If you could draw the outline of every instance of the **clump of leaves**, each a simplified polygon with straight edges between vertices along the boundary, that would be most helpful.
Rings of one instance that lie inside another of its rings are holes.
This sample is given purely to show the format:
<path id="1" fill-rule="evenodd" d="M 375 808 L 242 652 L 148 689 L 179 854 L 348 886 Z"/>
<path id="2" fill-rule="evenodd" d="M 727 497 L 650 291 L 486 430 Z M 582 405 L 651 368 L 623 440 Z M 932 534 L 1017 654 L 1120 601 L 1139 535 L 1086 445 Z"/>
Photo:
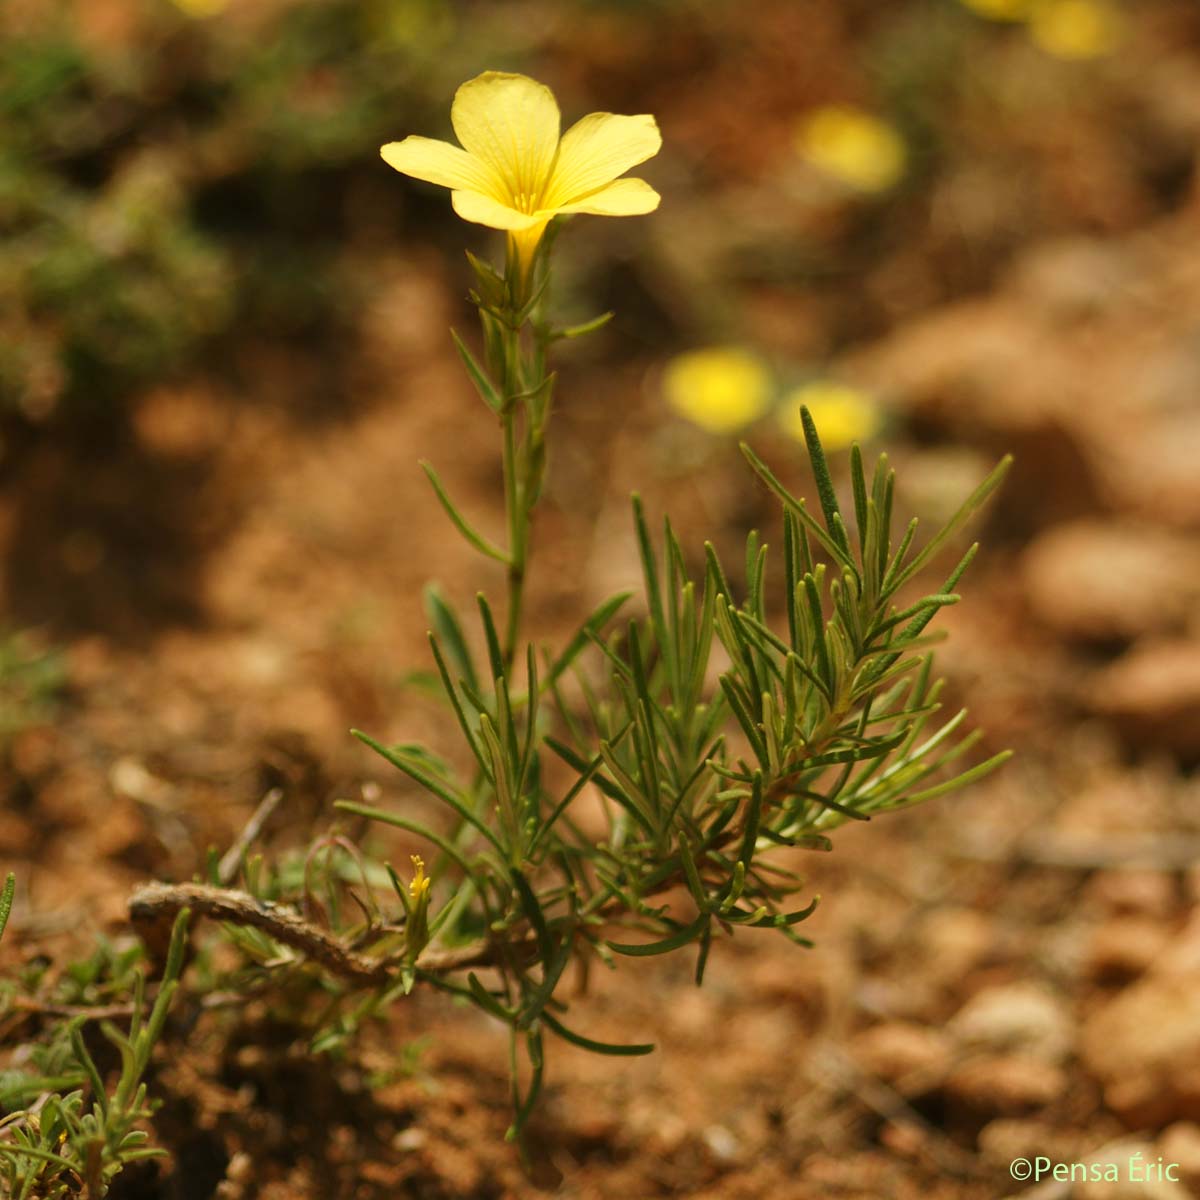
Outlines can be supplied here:
<path id="1" fill-rule="evenodd" d="M 12 1070 L 0 1073 L 0 1176 L 3 1194 L 16 1200 L 58 1200 L 81 1193 L 96 1200 L 105 1195 L 112 1180 L 130 1164 L 166 1153 L 148 1144 L 149 1136 L 143 1126 L 155 1109 L 143 1080 L 154 1048 L 162 1034 L 182 972 L 188 915 L 182 911 L 175 920 L 165 969 L 152 1004 L 147 1001 L 145 975 L 140 969 L 128 975 L 129 1028 L 124 1032 L 110 1019 L 101 1020 L 100 1029 L 119 1054 L 121 1070 L 110 1092 L 83 1035 L 87 1014 L 63 1017 L 63 1009 L 53 1005 L 46 1011 L 54 1018 L 50 1030 L 31 1051 L 32 1070 Z M 0 900 L 0 936 L 7 922 L 15 889 L 15 877 L 10 873 Z"/>

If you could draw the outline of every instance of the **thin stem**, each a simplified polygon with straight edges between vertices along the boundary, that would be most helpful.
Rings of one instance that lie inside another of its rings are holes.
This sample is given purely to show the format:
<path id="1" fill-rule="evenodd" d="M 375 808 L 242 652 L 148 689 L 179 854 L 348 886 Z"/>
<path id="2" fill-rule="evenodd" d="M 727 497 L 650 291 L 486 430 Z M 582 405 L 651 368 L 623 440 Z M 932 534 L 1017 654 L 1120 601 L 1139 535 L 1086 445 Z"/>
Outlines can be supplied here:
<path id="1" fill-rule="evenodd" d="M 511 673 L 521 621 L 528 540 L 529 509 L 526 500 L 528 490 L 517 445 L 516 414 L 512 406 L 514 393 L 509 393 L 506 385 L 506 411 L 502 417 L 503 437 L 503 455 L 508 532 L 507 610 L 505 634 L 502 651 L 506 675 Z M 519 354 L 518 334 L 506 335 L 506 342 L 512 342 L 511 355 Z"/>

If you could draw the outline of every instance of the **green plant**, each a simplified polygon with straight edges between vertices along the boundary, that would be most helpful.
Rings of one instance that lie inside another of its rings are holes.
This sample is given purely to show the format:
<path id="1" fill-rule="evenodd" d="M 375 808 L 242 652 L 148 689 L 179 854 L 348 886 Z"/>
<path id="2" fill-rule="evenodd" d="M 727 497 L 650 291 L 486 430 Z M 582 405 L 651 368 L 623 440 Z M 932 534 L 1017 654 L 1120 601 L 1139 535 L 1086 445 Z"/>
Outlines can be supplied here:
<path id="1" fill-rule="evenodd" d="M 504 1023 L 510 1032 L 515 1138 L 519 1138 L 540 1093 L 550 1037 L 611 1056 L 648 1054 L 652 1044 L 607 1044 L 578 1029 L 569 1011 L 568 968 L 584 980 L 593 964 L 693 950 L 699 985 L 715 937 L 766 929 L 806 945 L 797 929 L 816 907 L 786 853 L 826 849 L 839 825 L 919 803 L 971 782 L 1000 765 L 1008 752 L 968 764 L 977 735 L 961 733 L 965 713 L 941 718 L 929 623 L 947 605 L 977 548 L 963 554 L 938 590 L 913 600 L 909 587 L 999 485 L 1009 461 L 1000 462 L 945 527 L 918 548 L 916 520 L 893 534 L 894 475 L 883 456 L 869 473 L 856 445 L 849 455 L 850 503 L 844 513 L 811 414 L 801 415 L 819 503 L 812 512 L 747 445 L 749 467 L 782 505 L 782 572 L 768 574 L 766 545 L 751 531 L 736 585 L 711 543 L 693 558 L 666 518 L 656 540 L 640 499 L 633 497 L 633 534 L 641 561 L 642 593 L 605 599 L 559 647 L 537 646 L 523 636 L 524 598 L 545 467 L 555 379 L 547 362 L 557 340 L 585 335 L 608 318 L 561 329 L 547 316 L 553 245 L 564 214 L 635 215 L 659 201 L 646 183 L 617 177 L 659 148 L 653 118 L 592 114 L 559 139 L 558 108 L 548 90 L 521 76 L 486 74 L 460 90 L 454 121 L 466 150 L 417 138 L 384 150 L 398 169 L 453 188 L 459 213 L 508 232 L 508 256 L 502 272 L 471 255 L 483 356 L 454 335 L 464 366 L 499 431 L 507 538 L 502 546 L 481 533 L 429 463 L 422 465 L 452 525 L 479 554 L 505 567 L 504 613 L 478 595 L 478 637 L 436 586 L 426 590 L 437 689 L 463 741 L 456 765 L 415 744 L 390 745 L 356 734 L 443 809 L 441 822 L 374 803 L 339 801 L 341 812 L 420 837 L 431 849 L 407 879 L 338 832 L 319 838 L 303 856 L 272 863 L 250 850 L 275 794 L 223 859 L 211 852 L 203 882 L 143 886 L 130 900 L 131 917 L 149 933 L 174 916 L 165 976 L 146 1020 L 143 975 L 123 953 L 106 952 L 71 971 L 72 999 L 94 1004 L 126 986 L 133 996 L 130 1033 L 102 1024 L 123 1065 L 111 1096 L 83 1039 L 79 1016 L 60 1024 L 40 1050 L 40 1112 L 21 1111 L 4 1118 L 0 1170 L 14 1196 L 61 1196 L 79 1185 L 98 1198 L 124 1164 L 153 1153 L 137 1125 L 151 1113 L 143 1077 L 179 981 L 189 914 L 220 921 L 242 958 L 225 976 L 202 953 L 197 974 L 208 987 L 247 992 L 273 987 L 280 1003 L 313 1020 L 312 1052 L 337 1052 L 362 1024 L 422 985 L 450 993 Z M 585 791 L 597 799 L 605 818 L 600 837 L 576 818 Z M 28 1079 L 0 1079 L 0 1097 L 23 1100 L 35 1085 Z M 11 880 L 0 903 L 0 930 L 13 894 Z"/>
<path id="2" fill-rule="evenodd" d="M 33 1060 L 40 1073 L 10 1072 L 0 1076 L 0 1102 L 6 1111 L 0 1119 L 0 1182 L 13 1200 L 55 1200 L 82 1192 L 90 1200 L 106 1196 L 111 1180 L 130 1164 L 165 1152 L 148 1145 L 149 1134 L 140 1127 L 154 1112 L 144 1080 L 152 1052 L 163 1031 L 182 972 L 188 917 L 184 911 L 175 918 L 165 970 L 147 1014 L 144 973 L 132 972 L 129 1032 L 123 1032 L 109 1019 L 100 1021 L 103 1034 L 119 1053 L 121 1070 L 110 1094 L 84 1037 L 85 1014 L 60 1020 Z M 11 873 L 0 899 L 0 935 L 7 921 L 16 884 Z M 36 1108 L 9 1107 L 27 1103 L 36 1096 Z"/>
<path id="3" fill-rule="evenodd" d="M 621 216 L 653 206 L 654 193 L 639 181 L 611 179 L 658 149 L 652 118 L 590 117 L 558 141 L 558 111 L 548 91 L 524 77 L 489 74 L 463 87 L 455 103 L 455 125 L 467 150 L 416 138 L 384 148 L 397 169 L 454 188 L 459 214 L 509 231 L 504 272 L 470 255 L 482 330 L 483 362 L 455 335 L 466 370 L 500 430 L 508 543 L 491 542 L 457 506 L 432 465 L 422 464 L 451 523 L 476 551 L 506 568 L 507 596 L 502 620 L 484 595 L 478 596 L 479 655 L 460 615 L 434 586 L 426 594 L 438 685 L 463 741 L 465 772 L 415 744 L 385 745 L 363 732 L 356 735 L 444 808 L 439 827 L 395 808 L 342 800 L 340 810 L 423 838 L 433 849 L 429 871 L 418 857 L 408 882 L 385 866 L 397 904 L 389 915 L 371 892 L 382 873 L 355 850 L 326 881 L 361 879 L 366 923 L 338 917 L 331 892 L 332 933 L 263 898 L 285 898 L 280 876 L 247 870 L 249 895 L 210 885 L 146 888 L 134 898 L 134 912 L 147 920 L 184 905 L 233 926 L 259 962 L 292 963 L 305 954 L 344 980 L 347 999 L 314 1045 L 337 1045 L 366 1017 L 422 984 L 456 995 L 506 1024 L 511 1035 L 514 1121 L 509 1134 L 519 1136 L 541 1088 L 548 1035 L 605 1055 L 642 1055 L 651 1044 L 608 1045 L 575 1028 L 568 1011 L 567 968 L 692 949 L 701 983 L 712 941 L 742 928 L 772 930 L 804 945 L 797 928 L 817 906 L 778 852 L 787 848 L 829 849 L 829 833 L 844 822 L 913 805 L 978 779 L 1006 759 L 1004 752 L 948 775 L 978 738 L 960 735 L 964 712 L 942 721 L 928 628 L 938 611 L 960 599 L 954 590 L 976 551 L 972 545 L 936 591 L 912 601 L 900 597 L 1001 482 L 1009 461 L 998 464 L 944 529 L 918 549 L 916 520 L 893 536 L 894 475 L 883 456 L 869 475 L 856 445 L 850 454 L 850 518 L 843 513 L 813 420 L 802 412 L 820 510 L 811 512 L 748 446 L 744 455 L 783 508 L 783 579 L 768 578 L 767 548 L 753 531 L 746 541 L 744 584 L 736 589 L 711 544 L 697 568 L 666 519 L 658 546 L 636 496 L 632 516 L 644 584 L 632 617 L 615 624 L 630 595 L 606 599 L 558 649 L 535 646 L 521 637 L 524 587 L 544 469 L 554 378 L 546 362 L 553 343 L 597 327 L 557 328 L 546 315 L 555 214 L 569 207 Z M 607 828 L 599 839 L 577 822 L 574 804 L 587 789 L 600 798 Z M 575 206 L 560 175 L 591 180 L 589 198 Z"/>

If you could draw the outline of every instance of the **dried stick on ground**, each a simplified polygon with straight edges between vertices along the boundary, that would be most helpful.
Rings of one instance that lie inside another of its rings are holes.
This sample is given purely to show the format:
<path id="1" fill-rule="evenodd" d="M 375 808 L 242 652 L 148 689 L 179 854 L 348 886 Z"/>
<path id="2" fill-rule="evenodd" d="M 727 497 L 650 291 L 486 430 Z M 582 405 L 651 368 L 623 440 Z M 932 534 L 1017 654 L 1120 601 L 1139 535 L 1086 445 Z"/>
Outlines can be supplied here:
<path id="1" fill-rule="evenodd" d="M 378 986 L 390 981 L 398 959 L 373 959 L 347 947 L 328 932 L 298 916 L 291 908 L 259 899 L 244 892 L 201 884 L 153 884 L 141 887 L 129 898 L 130 918 L 149 948 L 157 955 L 177 913 L 186 906 L 196 915 L 233 924 L 257 928 L 282 944 L 303 953 L 333 973 L 361 985 Z M 417 970 L 438 973 L 485 965 L 493 962 L 493 949 L 486 941 L 451 950 L 428 950 L 418 959 Z"/>

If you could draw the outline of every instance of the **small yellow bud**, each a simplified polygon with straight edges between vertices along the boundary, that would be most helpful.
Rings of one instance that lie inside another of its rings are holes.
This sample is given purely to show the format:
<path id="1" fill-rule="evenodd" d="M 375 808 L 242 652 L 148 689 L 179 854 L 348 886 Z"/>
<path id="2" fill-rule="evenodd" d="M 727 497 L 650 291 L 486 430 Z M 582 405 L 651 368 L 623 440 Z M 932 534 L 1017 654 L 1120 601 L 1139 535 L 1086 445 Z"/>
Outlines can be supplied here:
<path id="1" fill-rule="evenodd" d="M 423 859 L 417 855 L 412 855 L 411 860 L 414 870 L 414 874 L 409 886 L 410 896 L 414 902 L 419 902 L 425 898 L 432 882 L 426 877 Z"/>

